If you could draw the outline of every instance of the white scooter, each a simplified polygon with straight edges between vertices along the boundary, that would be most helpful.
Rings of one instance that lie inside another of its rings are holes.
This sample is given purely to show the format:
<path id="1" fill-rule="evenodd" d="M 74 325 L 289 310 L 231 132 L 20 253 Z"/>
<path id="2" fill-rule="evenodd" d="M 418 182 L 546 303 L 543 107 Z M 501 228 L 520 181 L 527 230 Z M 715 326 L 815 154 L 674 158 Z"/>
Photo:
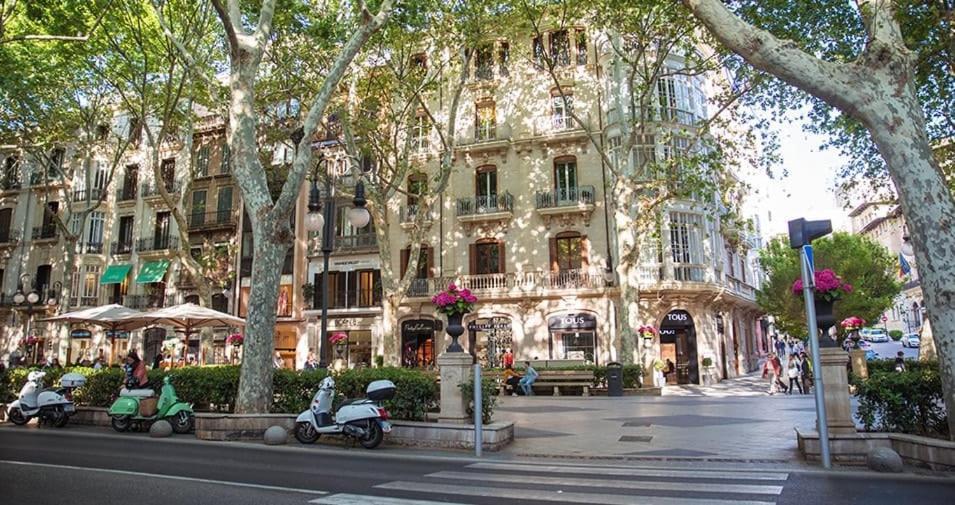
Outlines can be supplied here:
<path id="1" fill-rule="evenodd" d="M 342 434 L 355 438 L 364 448 L 373 449 L 382 442 L 384 434 L 391 431 L 388 412 L 378 402 L 394 398 L 395 386 L 391 381 L 384 380 L 374 381 L 366 388 L 367 398 L 348 400 L 340 406 L 337 412 L 332 413 L 332 406 L 335 395 L 335 381 L 330 376 L 323 379 L 309 409 L 301 413 L 296 420 L 295 437 L 302 443 L 313 444 L 322 434 Z"/>
<path id="2" fill-rule="evenodd" d="M 8 405 L 8 416 L 11 422 L 17 425 L 27 424 L 33 417 L 38 417 L 41 422 L 46 421 L 56 427 L 62 427 L 66 425 L 70 416 L 76 411 L 72 398 L 72 390 L 85 384 L 85 377 L 79 374 L 72 373 L 64 374 L 61 379 L 61 387 L 57 389 L 50 388 L 43 389 L 42 380 L 46 373 L 42 371 L 33 371 L 28 374 L 27 381 L 21 390 L 17 400 Z"/>

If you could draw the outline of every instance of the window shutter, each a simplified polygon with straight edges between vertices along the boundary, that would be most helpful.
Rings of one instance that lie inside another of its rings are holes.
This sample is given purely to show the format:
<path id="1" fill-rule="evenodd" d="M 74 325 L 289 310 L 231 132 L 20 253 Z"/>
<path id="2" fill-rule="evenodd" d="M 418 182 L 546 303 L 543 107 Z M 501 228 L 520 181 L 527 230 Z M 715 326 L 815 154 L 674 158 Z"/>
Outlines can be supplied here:
<path id="1" fill-rule="evenodd" d="M 506 249 L 504 241 L 498 241 L 497 245 L 498 247 L 498 258 L 499 262 L 498 267 L 498 273 L 505 273 L 506 263 L 505 255 Z"/>
<path id="2" fill-rule="evenodd" d="M 477 244 L 469 244 L 469 272 L 471 275 L 475 275 L 478 273 L 477 268 Z"/>
<path id="3" fill-rule="evenodd" d="M 559 267 L 557 251 L 557 242 L 556 237 L 552 237 L 548 239 L 549 246 L 549 250 L 551 269 L 552 272 L 559 272 Z"/>
<path id="4" fill-rule="evenodd" d="M 434 248 L 430 247 L 427 247 L 427 274 L 426 278 L 430 278 L 433 277 L 434 259 Z"/>
<path id="5" fill-rule="evenodd" d="M 584 235 L 580 237 L 581 248 L 580 246 L 581 256 L 581 269 L 586 271 L 589 267 L 589 260 L 591 244 L 588 236 Z"/>
<path id="6" fill-rule="evenodd" d="M 403 278 L 407 270 L 408 265 L 409 261 L 410 249 L 407 248 L 400 251 L 400 276 Z"/>

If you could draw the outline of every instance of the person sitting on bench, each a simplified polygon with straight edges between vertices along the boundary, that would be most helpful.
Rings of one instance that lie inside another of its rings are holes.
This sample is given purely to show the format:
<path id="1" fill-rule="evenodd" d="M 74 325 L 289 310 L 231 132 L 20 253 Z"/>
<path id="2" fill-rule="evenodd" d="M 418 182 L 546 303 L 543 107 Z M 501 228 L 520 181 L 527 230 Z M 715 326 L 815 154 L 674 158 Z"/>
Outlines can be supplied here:
<path id="1" fill-rule="evenodd" d="M 517 396 L 518 386 L 522 376 L 515 371 L 512 366 L 506 366 L 502 376 L 502 380 L 504 384 L 504 393 L 510 391 L 513 396 Z"/>
<path id="2" fill-rule="evenodd" d="M 533 395 L 532 386 L 540 374 L 532 367 L 530 361 L 525 361 L 524 363 L 526 368 L 524 376 L 520 379 L 519 384 L 522 390 L 526 396 Z"/>

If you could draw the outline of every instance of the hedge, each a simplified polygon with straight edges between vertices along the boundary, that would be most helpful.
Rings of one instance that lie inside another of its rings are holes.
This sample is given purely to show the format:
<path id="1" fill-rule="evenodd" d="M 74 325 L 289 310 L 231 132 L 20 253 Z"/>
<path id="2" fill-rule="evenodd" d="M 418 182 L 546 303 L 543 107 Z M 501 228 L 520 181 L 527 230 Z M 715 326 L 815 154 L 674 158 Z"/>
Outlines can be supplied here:
<path id="1" fill-rule="evenodd" d="M 937 364 L 925 363 L 908 368 L 908 362 L 906 371 L 899 373 L 892 369 L 887 371 L 877 367 L 870 369 L 870 374 L 867 380 L 854 380 L 857 390 L 856 396 L 859 400 L 857 415 L 867 431 L 895 432 L 944 438 L 948 436 L 947 416 L 942 393 L 941 380 Z"/>
<path id="2" fill-rule="evenodd" d="M 364 397 L 367 385 L 374 380 L 387 379 L 396 384 L 396 397 L 383 403 L 395 419 L 424 420 L 426 412 L 435 408 L 438 403 L 438 387 L 433 376 L 421 371 L 397 368 L 364 368 L 344 371 L 335 375 L 337 395 L 335 405 L 339 405 L 347 398 Z M 149 370 L 150 387 L 156 390 L 160 388 L 164 377 L 168 374 L 180 399 L 194 404 L 197 410 L 231 412 L 234 407 L 239 381 L 239 366 L 205 366 L 180 368 L 167 371 Z M 308 408 L 312 398 L 326 374 L 325 370 L 295 371 L 282 369 L 274 371 L 272 412 L 298 413 Z M 108 407 L 121 386 L 125 374 L 118 368 L 105 368 L 97 370 L 91 368 L 75 367 L 68 369 L 48 369 L 44 382 L 47 386 L 57 384 L 61 375 L 68 371 L 82 374 L 88 378 L 86 384 L 75 391 L 74 398 L 77 404 L 98 407 Z M 0 397 L 5 402 L 11 401 L 23 386 L 30 369 L 18 368 L 5 372 L 0 378 Z"/>
<path id="3" fill-rule="evenodd" d="M 485 376 L 481 376 L 482 388 L 482 422 L 489 423 L 492 421 L 494 410 L 497 404 L 499 390 L 495 379 Z M 472 380 L 459 384 L 459 387 L 466 403 L 466 410 L 470 420 L 474 414 L 474 382 L 472 377 Z"/>

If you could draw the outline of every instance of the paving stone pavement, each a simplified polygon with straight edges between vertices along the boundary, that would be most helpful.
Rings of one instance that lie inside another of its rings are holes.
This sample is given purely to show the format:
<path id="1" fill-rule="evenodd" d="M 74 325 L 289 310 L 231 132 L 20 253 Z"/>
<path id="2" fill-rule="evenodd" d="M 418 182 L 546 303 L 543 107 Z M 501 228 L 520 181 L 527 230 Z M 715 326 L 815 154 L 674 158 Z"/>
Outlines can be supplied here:
<path id="1" fill-rule="evenodd" d="M 580 457 L 591 458 L 647 458 L 658 459 L 700 458 L 781 463 L 798 463 L 794 427 L 811 428 L 816 423 L 813 395 L 768 395 L 768 382 L 753 374 L 710 386 L 666 386 L 663 396 L 593 397 L 561 396 L 501 397 L 494 417 L 498 420 L 515 421 L 515 442 L 504 451 L 516 456 Z"/>

